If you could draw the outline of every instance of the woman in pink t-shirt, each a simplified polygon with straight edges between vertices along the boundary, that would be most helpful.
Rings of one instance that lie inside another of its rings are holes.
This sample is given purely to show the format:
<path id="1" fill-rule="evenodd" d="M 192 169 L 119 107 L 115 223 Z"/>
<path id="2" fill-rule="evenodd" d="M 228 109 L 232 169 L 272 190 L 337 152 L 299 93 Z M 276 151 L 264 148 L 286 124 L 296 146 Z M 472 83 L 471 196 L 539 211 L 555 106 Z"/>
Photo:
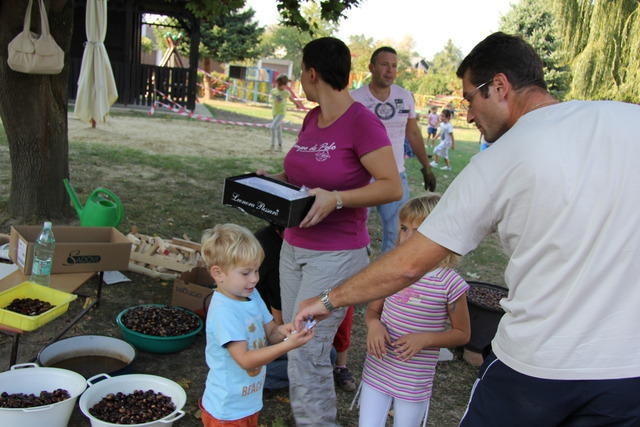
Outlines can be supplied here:
<path id="1" fill-rule="evenodd" d="M 367 226 L 367 207 L 398 200 L 402 194 L 400 181 L 389 140 L 383 125 L 366 107 L 353 101 L 347 89 L 351 59 L 348 47 L 338 39 L 327 37 L 314 40 L 304 47 L 301 80 L 307 99 L 317 102 L 319 106 L 309 112 L 305 118 L 296 143 L 285 157 L 284 172 L 271 176 L 301 186 L 306 186 L 316 199 L 309 212 L 299 226 L 286 229 L 280 258 L 280 275 L 283 318 L 286 323 L 292 320 L 300 301 L 319 294 L 324 290 L 333 287 L 368 265 L 366 247 L 369 242 Z M 346 309 L 339 309 L 316 326 L 315 338 L 304 346 L 289 353 L 288 370 L 290 385 L 290 399 L 297 426 L 312 425 L 334 426 L 336 418 L 336 402 L 330 353 L 334 336 L 345 314 Z"/>

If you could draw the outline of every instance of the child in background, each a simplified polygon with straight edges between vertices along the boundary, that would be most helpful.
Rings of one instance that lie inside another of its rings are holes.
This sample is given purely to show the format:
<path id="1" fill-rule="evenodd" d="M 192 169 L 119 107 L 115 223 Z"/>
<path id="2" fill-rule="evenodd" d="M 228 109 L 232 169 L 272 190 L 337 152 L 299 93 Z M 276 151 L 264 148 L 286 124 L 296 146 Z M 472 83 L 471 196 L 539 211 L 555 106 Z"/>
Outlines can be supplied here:
<path id="1" fill-rule="evenodd" d="M 233 224 L 225 224 L 217 226 L 203 237 L 202 255 L 217 286 L 213 295 L 206 318 L 206 333 L 207 341 L 205 355 L 209 371 L 202 400 L 202 422 L 205 427 L 222 426 L 258 426 L 258 414 L 262 407 L 262 394 L 265 377 L 264 366 L 292 349 L 302 346 L 314 336 L 311 330 L 295 331 L 292 324 L 277 326 L 255 287 L 259 277 L 258 270 L 265 255 L 258 241 L 246 228 Z"/>
<path id="2" fill-rule="evenodd" d="M 446 164 L 440 169 L 447 170 L 451 170 L 450 164 L 448 156 L 449 149 L 454 149 L 454 145 L 455 143 L 453 133 L 453 126 L 450 122 L 453 113 L 450 110 L 444 109 L 441 114 L 441 121 L 439 129 L 439 134 L 440 142 L 434 150 L 434 159 L 430 164 L 434 167 L 438 166 L 438 160 L 439 156 L 443 158 Z"/>
<path id="3" fill-rule="evenodd" d="M 470 324 L 466 295 L 469 285 L 452 269 L 460 257 L 452 255 L 443 260 L 438 267 L 410 286 L 391 296 L 368 303 L 365 320 L 368 329 L 367 342 L 367 354 L 363 370 L 360 397 L 359 427 L 384 427 L 390 406 L 394 403 L 394 427 L 414 427 L 426 424 L 433 380 L 440 348 L 461 346 L 468 342 L 470 335 Z M 431 193 L 425 196 L 411 199 L 401 209 L 399 215 L 400 221 L 399 244 L 407 240 L 434 208 L 440 198 L 439 194 Z"/>
<path id="4" fill-rule="evenodd" d="M 271 95 L 273 120 L 271 124 L 271 151 L 275 149 L 276 140 L 278 145 L 278 151 L 282 151 L 282 122 L 286 114 L 287 100 L 289 97 L 289 93 L 285 88 L 288 83 L 288 77 L 285 75 L 279 75 L 276 80 L 276 87 L 271 90 L 270 95 Z"/>
<path id="5" fill-rule="evenodd" d="M 433 106 L 430 110 L 431 110 L 428 116 L 428 130 L 427 128 L 428 140 L 429 146 L 434 145 L 433 144 L 436 139 L 437 130 L 439 123 L 439 117 L 437 113 L 437 107 Z"/>

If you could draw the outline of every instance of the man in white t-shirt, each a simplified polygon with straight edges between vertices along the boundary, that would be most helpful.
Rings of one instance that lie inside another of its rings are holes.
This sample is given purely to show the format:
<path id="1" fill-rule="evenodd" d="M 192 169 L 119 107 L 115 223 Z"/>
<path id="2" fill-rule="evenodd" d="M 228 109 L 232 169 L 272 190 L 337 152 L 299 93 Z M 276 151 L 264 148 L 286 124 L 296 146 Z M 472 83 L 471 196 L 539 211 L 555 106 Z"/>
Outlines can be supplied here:
<path id="1" fill-rule="evenodd" d="M 380 47 L 374 51 L 371 57 L 369 67 L 371 74 L 371 83 L 350 92 L 353 99 L 363 104 L 381 120 L 391 141 L 395 160 L 403 184 L 403 198 L 398 201 L 378 206 L 377 210 L 381 220 L 383 231 L 382 245 L 381 252 L 387 252 L 395 246 L 399 230 L 398 213 L 409 197 L 409 188 L 405 169 L 404 148 L 405 138 L 409 142 L 414 153 L 422 166 L 425 190 L 430 191 L 435 191 L 436 181 L 428 161 L 423 138 L 417 122 L 414 99 L 412 93 L 394 84 L 396 78 L 398 61 L 396 51 L 390 47 Z"/>
<path id="2" fill-rule="evenodd" d="M 640 301 L 640 216 L 638 212 L 640 205 L 640 106 L 610 101 L 572 101 L 560 103 L 547 92 L 540 57 L 520 38 L 496 32 L 478 44 L 457 68 L 468 106 L 467 121 L 474 123 L 493 148 L 476 154 L 447 190 L 439 204 L 409 240 L 338 287 L 302 303 L 295 322 L 306 316 L 321 318 L 336 307 L 361 303 L 395 293 L 429 270 L 451 252 L 464 255 L 475 248 L 489 233 L 496 232 L 509 259 L 505 274 L 509 295 L 500 302 L 505 311 L 492 344 L 492 352 L 484 361 L 460 426 L 468 426 L 637 426 L 640 422 L 640 330 L 638 326 Z M 434 347 L 446 346 L 446 340 L 424 343 Z"/>

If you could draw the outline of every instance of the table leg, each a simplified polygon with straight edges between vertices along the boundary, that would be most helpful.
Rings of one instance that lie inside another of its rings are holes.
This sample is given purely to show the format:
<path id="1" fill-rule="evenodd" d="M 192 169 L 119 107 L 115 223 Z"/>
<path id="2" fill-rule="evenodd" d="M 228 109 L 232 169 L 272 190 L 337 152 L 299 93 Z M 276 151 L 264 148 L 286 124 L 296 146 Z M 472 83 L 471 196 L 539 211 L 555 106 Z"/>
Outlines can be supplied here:
<path id="1" fill-rule="evenodd" d="M 104 272 L 99 272 L 99 280 L 98 287 L 95 300 L 91 302 L 88 306 L 75 316 L 67 326 L 59 333 L 45 344 L 42 348 L 43 348 L 57 341 L 83 317 L 93 308 L 98 307 L 101 296 L 102 290 L 103 278 Z M 32 359 L 33 362 L 37 357 L 37 356 Z M 85 295 L 81 295 L 84 297 L 90 297 Z"/>
<path id="2" fill-rule="evenodd" d="M 13 340 L 10 357 L 9 368 L 15 364 L 17 359 L 17 355 L 19 344 L 20 334 L 18 333 L 13 333 Z"/>
<path id="3" fill-rule="evenodd" d="M 99 278 L 98 276 L 99 281 L 96 296 L 96 308 L 98 308 L 100 301 L 101 298 L 102 288 L 104 280 L 104 271 L 100 271 L 99 274 Z"/>

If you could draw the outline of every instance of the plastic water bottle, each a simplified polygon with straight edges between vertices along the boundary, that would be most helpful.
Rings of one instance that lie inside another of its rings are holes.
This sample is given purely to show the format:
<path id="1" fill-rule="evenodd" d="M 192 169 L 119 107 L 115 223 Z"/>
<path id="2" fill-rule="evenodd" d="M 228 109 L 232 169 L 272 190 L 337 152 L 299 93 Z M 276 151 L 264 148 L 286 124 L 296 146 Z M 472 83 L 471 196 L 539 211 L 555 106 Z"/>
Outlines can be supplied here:
<path id="1" fill-rule="evenodd" d="M 55 240 L 51 222 L 45 222 L 42 230 L 34 245 L 34 252 L 31 278 L 30 276 L 30 281 L 46 286 L 50 286 L 50 278 L 52 267 L 55 248 Z"/>

